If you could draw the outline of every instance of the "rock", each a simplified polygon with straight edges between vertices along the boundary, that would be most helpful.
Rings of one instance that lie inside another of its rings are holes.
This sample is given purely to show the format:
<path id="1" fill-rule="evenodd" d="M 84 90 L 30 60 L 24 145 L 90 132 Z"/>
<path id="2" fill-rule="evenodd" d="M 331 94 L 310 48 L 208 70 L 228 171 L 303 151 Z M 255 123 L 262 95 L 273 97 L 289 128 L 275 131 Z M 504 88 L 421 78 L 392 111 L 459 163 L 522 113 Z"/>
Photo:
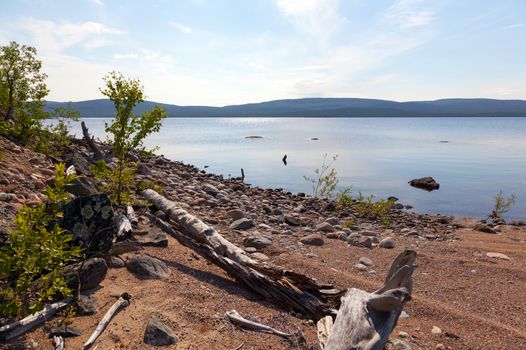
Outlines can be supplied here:
<path id="1" fill-rule="evenodd" d="M 123 268 L 125 267 L 125 263 L 121 258 L 116 256 L 112 256 L 110 259 L 109 267 L 112 268 L 118 269 L 119 268 Z"/>
<path id="2" fill-rule="evenodd" d="M 410 181 L 409 182 L 410 185 L 417 188 L 423 189 L 429 191 L 431 191 L 439 189 L 439 184 L 431 177 L 424 177 L 422 178 L 414 179 Z"/>
<path id="3" fill-rule="evenodd" d="M 208 183 L 205 183 L 202 187 L 203 191 L 208 194 L 215 197 L 220 191 L 214 186 Z"/>
<path id="4" fill-rule="evenodd" d="M 87 197 L 78 197 L 71 201 L 65 206 L 63 219 L 60 223 L 61 227 L 69 231 L 73 234 L 73 238 L 72 243 L 80 246 L 84 249 L 83 253 L 87 254 L 88 256 L 96 254 L 108 252 L 111 247 L 114 234 L 114 229 L 113 210 L 111 202 L 106 194 L 99 194 Z"/>
<path id="5" fill-rule="evenodd" d="M 231 229 L 240 230 L 246 230 L 252 227 L 253 225 L 253 221 L 249 219 L 245 218 L 241 218 L 241 219 L 234 221 L 230 226 Z"/>
<path id="6" fill-rule="evenodd" d="M 322 222 L 316 226 L 316 230 L 322 232 L 332 232 L 336 231 L 334 227 L 330 224 L 327 222 Z"/>
<path id="7" fill-rule="evenodd" d="M 87 290 L 94 288 L 100 284 L 100 283 L 105 277 L 107 273 L 108 267 L 105 260 L 101 258 L 94 257 L 86 260 L 84 262 L 70 265 L 63 268 L 60 273 L 64 278 L 68 286 L 73 290 L 77 290 L 80 282 L 80 291 Z"/>
<path id="8" fill-rule="evenodd" d="M 329 218 L 324 221 L 326 222 L 333 226 L 338 225 L 340 222 L 341 221 L 337 218 L 331 217 L 333 218 Z"/>
<path id="9" fill-rule="evenodd" d="M 501 259 L 510 261 L 511 259 L 511 258 L 504 254 L 500 253 L 492 252 L 488 252 L 486 255 L 487 257 L 492 258 Z"/>
<path id="10" fill-rule="evenodd" d="M 258 249 L 258 250 L 266 248 L 272 245 L 272 241 L 270 239 L 263 237 L 251 236 L 253 237 L 249 237 L 244 240 L 244 246 L 247 247 L 252 247 Z"/>
<path id="11" fill-rule="evenodd" d="M 254 252 L 256 253 L 252 253 L 251 256 L 253 258 L 260 261 L 268 261 L 269 259 L 269 257 L 268 256 L 264 254 L 259 252 Z"/>
<path id="12" fill-rule="evenodd" d="M 99 193 L 96 181 L 89 177 L 82 175 L 76 177 L 73 181 L 65 186 L 66 191 L 77 196 L 90 196 Z"/>
<path id="13" fill-rule="evenodd" d="M 158 279 L 166 277 L 169 275 L 169 269 L 167 265 L 163 262 L 156 258 L 143 254 L 137 254 L 132 256 L 127 259 L 126 264 L 127 269 L 140 279 Z"/>
<path id="14" fill-rule="evenodd" d="M 303 225 L 303 223 L 301 219 L 297 217 L 290 215 L 285 215 L 284 217 L 284 221 L 288 224 L 292 226 L 299 226 Z"/>
<path id="15" fill-rule="evenodd" d="M 74 153 L 68 153 L 64 158 L 65 163 L 67 168 L 71 166 L 74 166 L 75 170 L 76 171 L 78 175 L 82 175 L 91 176 L 91 173 L 89 169 L 89 165 L 88 161 L 77 152 L 72 152 Z"/>
<path id="16" fill-rule="evenodd" d="M 327 233 L 326 237 L 329 239 L 337 239 L 340 235 L 343 232 L 339 231 L 341 232 L 333 232 Z"/>
<path id="17" fill-rule="evenodd" d="M 372 267 L 374 266 L 374 262 L 369 258 L 365 257 L 361 257 L 358 262 L 368 267 Z"/>
<path id="18" fill-rule="evenodd" d="M 79 299 L 77 302 L 77 315 L 82 316 L 87 316 L 95 314 L 97 310 L 97 305 L 95 297 L 91 296 L 87 296 L 81 295 L 80 294 Z"/>
<path id="19" fill-rule="evenodd" d="M 140 164 L 137 169 L 137 172 L 142 175 L 146 176 L 150 176 L 153 174 L 151 169 L 145 164 Z"/>
<path id="20" fill-rule="evenodd" d="M 17 198 L 15 194 L 9 193 L 0 193 L 0 201 L 7 202 L 9 202 Z"/>
<path id="21" fill-rule="evenodd" d="M 452 221 L 451 220 L 451 225 L 461 228 L 474 228 L 481 223 L 478 221 L 470 217 L 454 217 Z"/>
<path id="22" fill-rule="evenodd" d="M 137 240 L 143 246 L 166 247 L 168 246 L 168 239 L 167 235 L 163 232 L 156 230 L 150 230 L 144 235 L 137 235 L 139 234 L 134 235 L 135 240 Z"/>
<path id="23" fill-rule="evenodd" d="M 324 243 L 324 241 L 321 235 L 316 233 L 304 237 L 300 239 L 300 242 L 306 245 L 322 246 Z"/>
<path id="24" fill-rule="evenodd" d="M 497 233 L 494 229 L 486 224 L 481 224 L 483 223 L 476 225 L 474 228 L 475 230 L 486 233 L 495 234 Z"/>
<path id="25" fill-rule="evenodd" d="M 355 268 L 359 270 L 360 271 L 367 271 L 368 267 L 367 266 L 360 263 L 359 263 L 355 265 Z"/>
<path id="26" fill-rule="evenodd" d="M 441 334 L 442 332 L 442 330 L 437 326 L 433 326 L 431 332 L 432 334 L 437 335 Z"/>
<path id="27" fill-rule="evenodd" d="M 163 346 L 175 344 L 178 340 L 178 339 L 170 328 L 163 323 L 154 313 L 153 313 L 148 322 L 143 339 L 146 344 L 156 346 Z"/>
<path id="28" fill-rule="evenodd" d="M 398 339 L 391 339 L 387 342 L 390 343 L 392 347 L 390 348 L 393 350 L 410 350 L 412 349 L 410 345 L 403 341 Z"/>
<path id="29" fill-rule="evenodd" d="M 245 212 L 239 209 L 231 209 L 233 210 L 229 210 L 226 214 L 227 216 L 235 221 L 240 219 L 245 218 Z"/>
<path id="30" fill-rule="evenodd" d="M 399 337 L 404 338 L 409 338 L 409 334 L 406 332 L 402 331 L 398 333 Z"/>
<path id="31" fill-rule="evenodd" d="M 388 249 L 392 249 L 395 248 L 396 245 L 394 239 L 390 237 L 386 237 L 381 240 L 379 244 L 380 247 Z"/>
<path id="32" fill-rule="evenodd" d="M 49 338 L 53 338 L 55 336 L 60 336 L 64 338 L 76 337 L 82 335 L 82 332 L 78 329 L 70 325 L 67 325 L 63 324 L 63 325 L 55 327 L 53 327 L 50 331 Z"/>
<path id="33" fill-rule="evenodd" d="M 438 343 L 435 347 L 436 350 L 446 350 L 446 348 L 444 344 L 440 343 Z"/>
<path id="34" fill-rule="evenodd" d="M 347 241 L 350 245 L 363 247 L 368 248 L 372 248 L 372 245 L 373 241 L 371 237 L 363 236 L 362 236 L 358 234 L 353 234 L 348 237 Z"/>

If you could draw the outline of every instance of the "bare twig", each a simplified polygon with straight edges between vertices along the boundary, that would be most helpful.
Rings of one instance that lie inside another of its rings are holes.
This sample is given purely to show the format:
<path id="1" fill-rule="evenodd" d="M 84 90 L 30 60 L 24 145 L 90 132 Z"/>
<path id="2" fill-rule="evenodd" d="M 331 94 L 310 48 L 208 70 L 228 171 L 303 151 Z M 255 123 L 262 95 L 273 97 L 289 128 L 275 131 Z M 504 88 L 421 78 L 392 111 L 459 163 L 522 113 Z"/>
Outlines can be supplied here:
<path id="1" fill-rule="evenodd" d="M 282 332 L 271 327 L 263 324 L 252 321 L 242 317 L 236 310 L 232 310 L 225 313 L 226 318 L 232 323 L 240 327 L 240 328 L 257 332 L 272 334 L 288 339 L 292 337 L 292 334 Z"/>

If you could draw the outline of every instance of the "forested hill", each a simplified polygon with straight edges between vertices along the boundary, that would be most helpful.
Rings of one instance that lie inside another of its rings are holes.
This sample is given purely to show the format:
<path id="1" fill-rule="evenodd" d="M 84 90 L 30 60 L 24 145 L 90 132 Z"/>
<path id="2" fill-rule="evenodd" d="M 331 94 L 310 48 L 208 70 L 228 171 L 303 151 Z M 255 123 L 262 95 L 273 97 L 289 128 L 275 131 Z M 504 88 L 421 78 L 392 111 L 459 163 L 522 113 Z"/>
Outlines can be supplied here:
<path id="1" fill-rule="evenodd" d="M 170 117 L 416 117 L 497 116 L 526 117 L 526 100 L 466 99 L 444 99 L 432 101 L 423 101 L 401 102 L 373 99 L 345 98 L 306 98 L 304 99 L 291 99 L 220 107 L 198 106 L 182 106 L 158 103 L 147 101 L 139 105 L 136 109 L 137 113 L 152 108 L 155 104 L 164 107 Z M 106 99 L 72 102 L 73 108 L 77 109 L 83 117 L 106 117 L 114 115 L 114 108 L 112 103 Z M 57 107 L 66 106 L 66 102 L 55 102 L 49 101 L 46 108 L 50 110 Z"/>

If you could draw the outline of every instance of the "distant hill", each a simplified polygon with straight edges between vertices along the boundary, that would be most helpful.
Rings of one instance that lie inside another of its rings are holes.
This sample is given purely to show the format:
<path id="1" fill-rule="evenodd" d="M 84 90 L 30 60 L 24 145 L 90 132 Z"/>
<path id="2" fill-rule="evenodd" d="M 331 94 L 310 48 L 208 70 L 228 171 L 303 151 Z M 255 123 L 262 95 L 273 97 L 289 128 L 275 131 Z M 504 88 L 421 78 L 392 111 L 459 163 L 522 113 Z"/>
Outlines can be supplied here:
<path id="1" fill-rule="evenodd" d="M 466 99 L 444 99 L 432 101 L 423 101 L 401 102 L 373 99 L 347 98 L 306 98 L 300 99 L 276 100 L 267 102 L 219 107 L 199 106 L 180 106 L 147 101 L 141 104 L 135 109 L 136 113 L 150 109 L 157 104 L 164 107 L 170 117 L 432 117 L 495 116 L 526 117 L 526 100 Z M 73 102 L 72 106 L 79 111 L 82 117 L 109 117 L 114 115 L 114 106 L 108 99 L 99 99 L 79 102 Z M 47 110 L 66 105 L 66 102 L 58 102 L 48 101 L 46 106 Z"/>

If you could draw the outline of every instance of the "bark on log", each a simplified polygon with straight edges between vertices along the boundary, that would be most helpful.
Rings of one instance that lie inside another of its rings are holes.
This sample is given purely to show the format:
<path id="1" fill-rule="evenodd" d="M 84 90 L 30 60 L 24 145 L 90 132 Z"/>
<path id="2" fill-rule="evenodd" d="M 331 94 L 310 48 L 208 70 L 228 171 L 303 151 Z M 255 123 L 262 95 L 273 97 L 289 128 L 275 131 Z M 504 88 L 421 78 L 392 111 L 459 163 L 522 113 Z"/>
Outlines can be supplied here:
<path id="1" fill-rule="evenodd" d="M 116 313 L 121 309 L 129 305 L 129 301 L 131 297 L 128 293 L 123 293 L 110 309 L 106 313 L 97 326 L 95 330 L 86 343 L 83 345 L 82 350 L 86 350 L 90 348 L 96 340 L 102 333 Z"/>
<path id="2" fill-rule="evenodd" d="M 244 264 L 234 260 L 227 256 L 220 254 L 227 251 L 233 251 L 221 247 L 216 250 L 213 246 L 207 243 L 206 237 L 201 237 L 201 241 L 206 242 L 199 242 L 192 237 L 174 229 L 171 225 L 152 215 L 148 215 L 151 221 L 157 224 L 161 229 L 175 238 L 181 244 L 190 248 L 216 265 L 260 295 L 272 300 L 277 304 L 283 306 L 289 310 L 294 310 L 316 320 L 328 314 L 335 314 L 343 292 L 335 289 L 330 285 L 320 285 L 314 280 L 304 275 L 266 264 L 258 264 L 247 257 L 248 263 Z M 210 229 L 203 232 L 211 233 Z"/>
<path id="3" fill-rule="evenodd" d="M 416 252 L 407 249 L 399 255 L 393 263 L 386 278 L 386 282 L 382 288 L 372 293 L 353 288 L 349 289 L 342 299 L 342 303 L 333 326 L 328 329 L 328 338 L 324 350 L 382 350 L 396 324 L 405 303 L 410 298 L 412 289 L 412 275 L 415 269 L 414 264 L 416 257 Z M 318 329 L 325 327 L 318 323 Z M 322 344 L 322 337 L 319 342 Z"/>
<path id="4" fill-rule="evenodd" d="M 44 309 L 31 315 L 26 317 L 23 319 L 4 326 L 0 328 L 0 340 L 10 340 L 15 338 L 34 328 L 48 320 L 56 314 L 59 310 L 68 305 L 72 302 L 72 298 L 68 298 L 58 302 L 50 304 L 44 306 Z"/>
<path id="5" fill-rule="evenodd" d="M 87 127 L 86 126 L 84 121 L 82 121 L 81 124 L 84 139 L 88 145 L 88 146 L 94 154 L 95 161 L 96 160 L 100 160 L 105 158 L 103 153 L 102 152 L 96 144 L 93 138 L 89 135 L 89 131 Z"/>

